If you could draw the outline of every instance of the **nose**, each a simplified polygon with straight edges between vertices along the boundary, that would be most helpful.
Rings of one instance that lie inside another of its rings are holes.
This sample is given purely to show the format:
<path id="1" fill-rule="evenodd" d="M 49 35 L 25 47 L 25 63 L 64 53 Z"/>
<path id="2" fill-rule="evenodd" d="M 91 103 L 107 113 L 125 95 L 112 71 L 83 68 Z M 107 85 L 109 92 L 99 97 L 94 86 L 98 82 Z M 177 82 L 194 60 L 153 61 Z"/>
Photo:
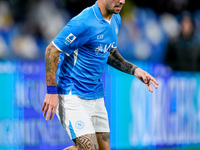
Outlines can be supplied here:
<path id="1" fill-rule="evenodd" d="M 121 4 L 125 4 L 125 0 L 121 0 L 119 1 Z"/>

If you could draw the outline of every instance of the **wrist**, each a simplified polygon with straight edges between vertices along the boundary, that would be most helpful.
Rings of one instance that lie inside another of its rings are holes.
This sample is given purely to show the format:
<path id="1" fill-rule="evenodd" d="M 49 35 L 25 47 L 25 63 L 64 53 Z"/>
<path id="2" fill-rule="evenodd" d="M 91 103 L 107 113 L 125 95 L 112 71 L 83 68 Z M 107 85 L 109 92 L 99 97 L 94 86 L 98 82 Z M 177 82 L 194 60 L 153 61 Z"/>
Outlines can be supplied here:
<path id="1" fill-rule="evenodd" d="M 47 86 L 47 94 L 58 94 L 57 91 L 57 86 Z"/>
<path id="2" fill-rule="evenodd" d="M 132 70 L 132 75 L 135 75 L 135 70 L 140 67 L 136 66 L 134 66 Z"/>

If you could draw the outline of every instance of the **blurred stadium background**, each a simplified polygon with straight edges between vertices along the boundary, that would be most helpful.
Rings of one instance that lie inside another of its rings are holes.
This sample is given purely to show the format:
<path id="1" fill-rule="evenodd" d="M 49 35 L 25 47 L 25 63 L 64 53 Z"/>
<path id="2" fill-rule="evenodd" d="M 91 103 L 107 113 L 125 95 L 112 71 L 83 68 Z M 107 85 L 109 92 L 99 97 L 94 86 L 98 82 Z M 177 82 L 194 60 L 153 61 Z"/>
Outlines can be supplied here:
<path id="1" fill-rule="evenodd" d="M 106 98 L 106 105 L 110 119 L 111 137 L 110 143 L 112 150 L 147 149 L 200 149 L 200 73 L 198 70 L 190 72 L 188 71 L 175 71 L 164 62 L 167 44 L 170 39 L 178 36 L 180 31 L 180 17 L 183 11 L 189 11 L 195 22 L 195 36 L 200 44 L 200 6 L 196 0 L 126 0 L 126 4 L 121 12 L 122 20 L 122 24 L 120 32 L 118 48 L 122 56 L 152 74 L 160 83 L 159 88 L 153 93 L 149 93 L 141 82 L 132 76 L 120 72 L 110 67 L 107 67 L 102 77 L 105 82 Z M 76 15 L 84 8 L 93 4 L 96 0 L 25 0 L 0 0 L 0 107 L 0 150 L 21 150 L 25 149 L 29 150 L 59 150 L 73 144 L 55 116 L 53 121 L 46 122 L 42 116 L 41 107 L 46 92 L 44 62 L 44 55 L 46 47 L 69 20 L 71 18 Z"/>

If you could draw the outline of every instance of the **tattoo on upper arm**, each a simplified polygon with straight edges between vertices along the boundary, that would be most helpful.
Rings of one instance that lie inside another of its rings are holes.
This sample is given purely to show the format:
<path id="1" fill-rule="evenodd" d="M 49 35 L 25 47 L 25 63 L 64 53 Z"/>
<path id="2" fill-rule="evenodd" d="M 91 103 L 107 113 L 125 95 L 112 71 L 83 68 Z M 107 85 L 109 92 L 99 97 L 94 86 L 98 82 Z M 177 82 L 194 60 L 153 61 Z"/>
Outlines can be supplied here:
<path id="1" fill-rule="evenodd" d="M 45 66 L 46 78 L 46 82 L 47 86 L 57 86 L 56 79 L 56 72 L 59 59 L 59 57 L 60 51 L 57 50 L 53 44 L 50 44 L 47 48 L 45 54 Z"/>
<path id="2" fill-rule="evenodd" d="M 110 55 L 108 58 L 108 59 L 107 63 L 111 66 L 123 72 L 130 74 L 134 74 L 133 68 L 137 65 L 135 65 L 125 60 L 119 53 L 116 48 L 115 48 L 111 50 Z"/>

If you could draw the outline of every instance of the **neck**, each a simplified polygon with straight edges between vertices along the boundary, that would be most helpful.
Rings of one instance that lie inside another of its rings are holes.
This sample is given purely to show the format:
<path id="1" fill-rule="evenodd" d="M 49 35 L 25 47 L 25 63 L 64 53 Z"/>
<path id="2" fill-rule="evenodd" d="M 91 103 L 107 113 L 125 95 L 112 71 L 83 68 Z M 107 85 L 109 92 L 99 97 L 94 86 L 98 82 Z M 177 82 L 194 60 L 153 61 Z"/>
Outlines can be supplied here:
<path id="1" fill-rule="evenodd" d="M 103 17 L 105 20 L 111 20 L 111 19 L 113 15 L 114 14 L 110 12 L 106 7 L 102 0 L 98 0 L 97 2 L 98 6 L 99 7 Z"/>

